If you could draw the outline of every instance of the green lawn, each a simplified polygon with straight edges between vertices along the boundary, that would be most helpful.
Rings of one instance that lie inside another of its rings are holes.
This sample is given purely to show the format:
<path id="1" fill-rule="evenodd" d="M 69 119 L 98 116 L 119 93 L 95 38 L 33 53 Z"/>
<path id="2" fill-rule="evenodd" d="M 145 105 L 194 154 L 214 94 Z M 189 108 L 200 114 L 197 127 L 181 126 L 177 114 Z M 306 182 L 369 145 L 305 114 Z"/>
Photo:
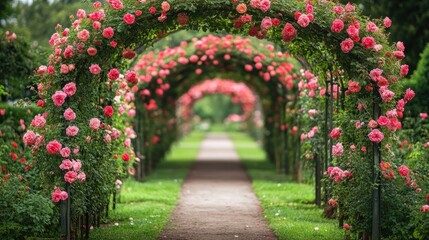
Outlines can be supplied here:
<path id="1" fill-rule="evenodd" d="M 111 240 L 119 240 L 156 239 L 168 220 L 171 213 L 175 206 L 178 199 L 183 180 L 186 176 L 191 163 L 195 159 L 199 149 L 199 146 L 205 134 L 200 132 L 195 132 L 186 137 L 175 146 L 167 157 L 166 161 L 162 162 L 152 174 L 145 182 L 141 183 L 130 179 L 124 182 L 120 198 L 121 203 L 117 204 L 116 210 L 110 212 L 111 219 L 107 225 L 91 232 L 90 239 Z"/>
<path id="2" fill-rule="evenodd" d="M 339 229 L 337 220 L 329 220 L 322 217 L 322 210 L 310 203 L 314 201 L 314 187 L 310 185 L 293 183 L 285 175 L 276 173 L 273 164 L 265 160 L 265 154 L 261 148 L 249 137 L 242 133 L 231 133 L 229 134 L 235 144 L 236 149 L 249 174 L 253 180 L 253 188 L 264 209 L 264 215 L 268 221 L 270 226 L 275 232 L 280 239 L 295 240 L 307 240 L 314 239 L 321 240 L 325 239 L 327 240 L 344 239 L 344 234 L 343 230 Z"/>

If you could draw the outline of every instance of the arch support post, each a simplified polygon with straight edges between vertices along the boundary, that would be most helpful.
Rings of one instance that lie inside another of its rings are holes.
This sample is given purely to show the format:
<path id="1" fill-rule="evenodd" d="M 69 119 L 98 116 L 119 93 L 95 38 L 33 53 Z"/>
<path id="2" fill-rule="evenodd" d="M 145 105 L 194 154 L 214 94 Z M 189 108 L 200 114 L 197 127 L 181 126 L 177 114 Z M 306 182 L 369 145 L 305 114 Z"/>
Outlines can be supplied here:
<path id="1" fill-rule="evenodd" d="M 321 187 L 322 171 L 321 160 L 318 153 L 316 153 L 314 157 L 315 159 L 315 195 L 316 197 L 315 202 L 316 206 L 321 206 L 322 198 L 322 194 L 321 190 L 322 186 Z"/>
<path id="2" fill-rule="evenodd" d="M 372 210 L 372 240 L 381 240 L 381 216 L 380 212 L 381 204 L 381 183 L 380 174 L 377 168 L 380 164 L 381 152 L 380 147 L 380 143 L 373 142 L 373 156 L 372 177 L 372 181 L 374 185 L 373 189 Z M 380 114 L 380 96 L 378 92 L 378 89 L 375 85 L 373 95 L 374 95 L 373 102 L 373 119 L 375 120 L 379 118 Z"/>

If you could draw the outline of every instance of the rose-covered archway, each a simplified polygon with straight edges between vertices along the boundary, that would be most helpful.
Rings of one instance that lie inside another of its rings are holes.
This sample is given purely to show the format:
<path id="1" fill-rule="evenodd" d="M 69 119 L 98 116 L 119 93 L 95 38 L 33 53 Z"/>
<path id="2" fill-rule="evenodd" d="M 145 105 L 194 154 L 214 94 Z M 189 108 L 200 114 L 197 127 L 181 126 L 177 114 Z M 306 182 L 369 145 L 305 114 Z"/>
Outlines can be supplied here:
<path id="1" fill-rule="evenodd" d="M 407 66 L 399 63 L 405 56 L 402 42 L 392 45 L 388 42 L 385 30 L 392 22 L 388 19 L 371 21 L 350 3 L 344 6 L 334 1 L 275 1 L 266 0 L 236 1 L 153 1 L 109 0 L 105 5 L 97 1 L 91 14 L 79 9 L 70 28 L 58 27 L 50 42 L 54 49 L 46 66 L 39 67 L 39 105 L 44 106 L 47 113 L 45 125 L 37 130 L 38 147 L 35 151 L 36 158 L 50 160 L 39 163 L 42 170 L 51 174 L 44 175 L 46 188 L 56 192 L 65 187 L 74 204 L 73 216 L 102 209 L 107 204 L 110 191 L 107 186 L 114 181 L 114 174 L 105 173 L 110 169 L 116 148 L 114 144 L 106 144 L 106 132 L 110 134 L 117 121 L 118 105 L 114 101 L 117 89 L 127 87 L 116 82 L 128 61 L 136 55 L 133 49 L 150 43 L 177 29 L 187 29 L 211 31 L 222 31 L 265 38 L 288 49 L 295 56 L 304 58 L 317 76 L 327 95 L 334 95 L 334 84 L 340 86 L 342 102 L 338 107 L 334 106 L 332 98 L 327 98 L 326 112 L 335 112 L 335 123 L 339 129 L 333 129 L 333 121 L 325 126 L 324 132 L 328 133 L 332 129 L 331 139 L 332 151 L 336 158 L 332 160 L 325 156 L 326 163 L 332 167 L 327 171 L 338 184 L 333 184 L 333 191 L 337 196 L 343 216 L 351 223 L 353 232 L 367 238 L 370 231 L 374 239 L 380 239 L 380 216 L 381 188 L 394 189 L 391 182 L 382 182 L 380 176 L 386 167 L 379 168 L 381 158 L 389 159 L 393 156 L 389 150 L 406 104 L 415 94 L 408 89 L 403 98 L 399 90 L 399 81 L 407 72 Z M 172 88 L 164 83 L 168 76 L 169 61 L 161 65 L 153 66 L 155 70 L 147 71 L 149 66 L 143 65 L 148 74 L 141 80 L 125 74 L 129 84 L 145 83 L 139 86 L 162 85 L 166 88 Z M 91 173 L 84 184 L 74 183 L 79 172 L 59 166 L 66 160 L 59 152 L 64 148 L 80 148 L 68 158 L 82 158 L 82 169 Z M 416 182 L 415 176 L 404 166 L 392 160 L 392 164 L 407 180 Z M 169 100 L 159 104 L 150 98 L 145 98 L 146 107 L 165 107 Z M 267 94 L 286 90 L 268 81 Z M 283 113 L 267 117 L 267 123 L 280 117 L 282 123 L 288 121 Z M 70 108 L 77 114 L 73 120 L 66 119 L 65 112 Z M 175 76 L 179 85 L 187 81 L 178 70 Z M 286 124 L 272 124 L 272 128 L 287 129 Z M 270 80 L 272 73 L 266 70 L 262 79 Z M 366 147 L 367 151 L 357 152 L 352 146 Z M 359 202 L 364 202 L 358 210 L 353 210 L 353 206 Z M 270 99 L 285 104 L 284 98 Z M 362 122 L 368 123 L 369 128 L 360 127 Z M 124 154 L 121 158 L 126 161 L 130 158 Z M 82 194 L 89 194 L 93 198 L 85 198 Z M 258 71 L 251 69 L 252 74 L 258 75 Z M 279 82 L 283 83 L 284 79 L 278 77 Z M 63 197 L 70 204 L 70 198 Z"/>
<path id="2" fill-rule="evenodd" d="M 240 115 L 240 119 L 244 120 L 245 119 L 251 116 L 251 115 L 255 109 L 255 104 L 256 98 L 251 90 L 245 84 L 241 83 L 237 83 L 233 81 L 229 80 L 219 79 L 215 79 L 211 80 L 206 80 L 203 82 L 190 88 L 187 93 L 183 94 L 179 99 L 178 104 L 182 106 L 182 110 L 179 113 L 179 117 L 186 121 L 190 119 L 192 112 L 192 108 L 195 103 L 207 95 L 219 94 L 229 96 L 233 104 L 239 104 L 242 111 L 242 115 Z"/>

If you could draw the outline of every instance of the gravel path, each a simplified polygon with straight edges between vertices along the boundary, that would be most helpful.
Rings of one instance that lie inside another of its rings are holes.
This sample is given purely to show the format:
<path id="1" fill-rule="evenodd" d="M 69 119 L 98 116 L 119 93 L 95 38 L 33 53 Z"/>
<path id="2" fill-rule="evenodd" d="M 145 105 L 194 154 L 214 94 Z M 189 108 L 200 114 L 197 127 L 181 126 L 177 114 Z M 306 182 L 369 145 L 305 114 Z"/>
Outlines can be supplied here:
<path id="1" fill-rule="evenodd" d="M 224 134 L 208 134 L 202 143 L 199 154 L 183 185 L 179 202 L 174 211 L 169 222 L 164 230 L 160 235 L 159 239 L 190 240 L 239 239 L 251 240 L 270 239 L 276 239 L 275 235 L 269 228 L 263 219 L 261 207 L 251 187 L 251 182 L 241 163 L 231 140 Z"/>

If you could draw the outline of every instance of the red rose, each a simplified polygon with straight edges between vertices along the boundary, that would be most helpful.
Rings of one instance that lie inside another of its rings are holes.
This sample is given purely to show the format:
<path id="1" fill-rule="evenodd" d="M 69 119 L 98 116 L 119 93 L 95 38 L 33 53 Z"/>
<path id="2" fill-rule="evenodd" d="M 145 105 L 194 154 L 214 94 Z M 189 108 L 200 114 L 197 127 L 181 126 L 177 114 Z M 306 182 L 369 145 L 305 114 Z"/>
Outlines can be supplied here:
<path id="1" fill-rule="evenodd" d="M 122 159 L 127 162 L 128 160 L 129 162 L 130 158 L 129 154 L 125 153 L 122 155 Z"/>
<path id="2" fill-rule="evenodd" d="M 114 115 L 114 110 L 112 106 L 106 106 L 104 109 L 104 115 L 107 117 L 112 117 L 113 113 Z"/>
<path id="3" fill-rule="evenodd" d="M 288 42 L 292 41 L 295 37 L 296 37 L 297 33 L 296 29 L 289 23 L 287 23 L 283 29 L 282 33 L 283 39 L 283 41 Z"/>
<path id="4" fill-rule="evenodd" d="M 127 59 L 131 59 L 135 57 L 136 55 L 136 53 L 130 49 L 128 48 L 122 52 L 122 56 Z"/>

